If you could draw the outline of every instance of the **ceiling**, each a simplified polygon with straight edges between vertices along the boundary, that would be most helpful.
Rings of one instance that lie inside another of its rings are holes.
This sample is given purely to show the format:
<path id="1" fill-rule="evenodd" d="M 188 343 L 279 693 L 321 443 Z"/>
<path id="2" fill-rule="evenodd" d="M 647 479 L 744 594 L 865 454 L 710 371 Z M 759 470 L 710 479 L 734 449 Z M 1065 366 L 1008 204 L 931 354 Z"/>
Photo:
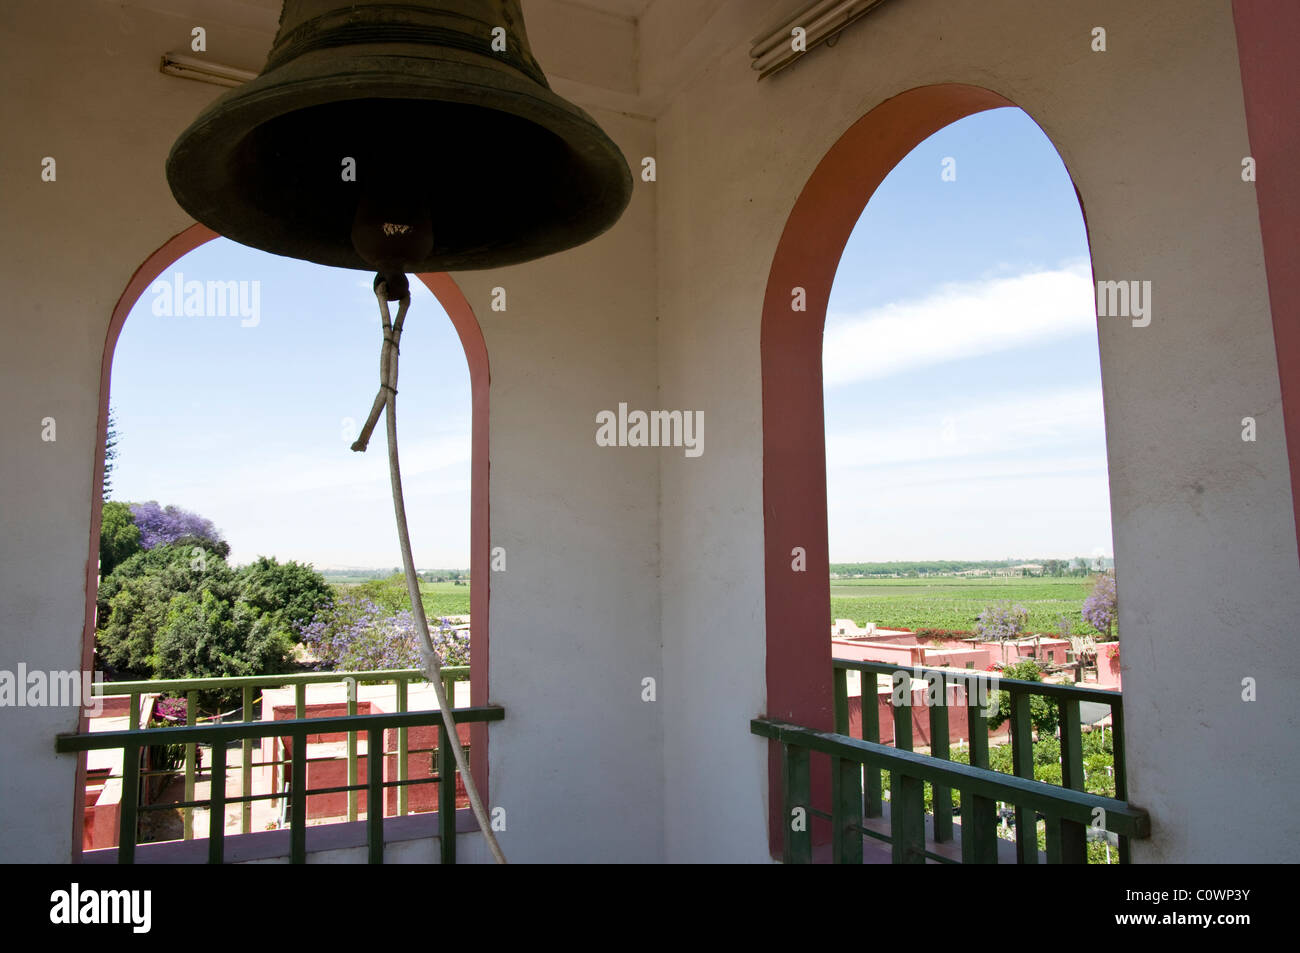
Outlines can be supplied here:
<path id="1" fill-rule="evenodd" d="M 565 2 L 632 19 L 639 19 L 654 0 L 563 0 Z M 282 0 L 237 0 L 246 5 L 274 11 L 277 16 L 282 5 Z M 526 16 L 529 0 L 522 0 Z"/>
<path id="2" fill-rule="evenodd" d="M 676 89 L 709 64 L 727 44 L 751 37 L 753 14 L 808 0 L 521 0 L 532 48 L 555 91 L 586 108 L 600 108 L 649 117 L 658 116 Z M 191 23 L 221 23 L 235 30 L 212 30 L 209 36 L 211 59 L 254 72 L 265 62 L 265 52 L 277 30 L 283 0 L 103 0 L 125 8 L 133 7 L 150 10 L 176 22 L 179 51 Z"/>
<path id="3" fill-rule="evenodd" d="M 568 2 L 633 19 L 639 19 L 654 0 L 566 0 Z M 525 8 L 529 0 L 524 0 Z"/>

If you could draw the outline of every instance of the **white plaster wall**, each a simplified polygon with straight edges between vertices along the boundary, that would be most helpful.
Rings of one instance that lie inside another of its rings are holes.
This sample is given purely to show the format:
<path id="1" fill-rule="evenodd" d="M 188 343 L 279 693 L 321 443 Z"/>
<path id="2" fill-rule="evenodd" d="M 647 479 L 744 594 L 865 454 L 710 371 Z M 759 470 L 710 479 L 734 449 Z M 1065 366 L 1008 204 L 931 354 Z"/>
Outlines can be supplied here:
<path id="1" fill-rule="evenodd" d="M 492 576 L 491 696 L 508 714 L 492 731 L 492 803 L 508 810 L 503 844 L 513 860 L 766 860 L 766 755 L 747 722 L 765 708 L 759 323 L 766 276 L 786 215 L 820 157 L 852 122 L 889 95 L 929 82 L 985 84 L 1024 106 L 1057 144 L 1085 199 L 1098 276 L 1152 279 L 1156 317 L 1146 330 L 1105 319 L 1100 328 L 1126 668 L 1132 800 L 1150 809 L 1157 831 L 1138 859 L 1284 859 L 1298 832 L 1285 806 L 1297 780 L 1294 634 L 1300 583 L 1254 193 L 1237 175 L 1247 144 L 1228 0 L 1053 5 L 1007 0 L 975 5 L 893 0 L 787 74 L 757 84 L 746 57 L 751 37 L 792 2 L 656 0 L 638 26 L 641 89 L 673 90 L 659 121 L 594 110 L 638 170 L 641 155 L 658 156 L 658 183 L 637 183 L 632 207 L 616 228 L 585 248 L 514 269 L 456 276 L 482 321 L 492 367 L 492 543 L 507 549 L 507 571 Z M 135 267 L 188 221 L 171 200 L 161 168 L 172 139 L 218 90 L 158 75 L 158 54 L 185 46 L 197 15 L 207 19 L 212 58 L 257 67 L 275 26 L 264 2 L 66 0 L 56 26 L 40 0 L 0 4 L 0 302 L 0 669 L 79 667 L 100 357 L 110 311 Z M 70 710 L 0 709 L 0 859 L 63 861 L 72 851 L 73 761 L 53 755 L 53 735 L 76 727 Z M 705 411 L 705 455 L 595 446 L 595 413 L 628 405 Z M 628 85 L 622 27 L 617 42 L 593 45 L 591 81 Z M 581 73 L 583 57 L 538 45 L 539 59 Z M 1248 413 L 1260 420 L 1260 442 L 1241 444 L 1237 422 Z M 671 58 L 704 48 L 724 51 L 676 72 Z M 1087 49 L 1092 26 L 1108 27 L 1110 52 Z M 554 24 L 535 33 L 549 42 L 583 42 Z M 58 183 L 40 182 L 40 158 L 58 158 Z M 1259 702 L 1241 703 L 1239 681 L 1259 678 Z M 643 677 L 659 678 L 658 703 L 639 700 Z M 58 442 L 39 441 L 43 416 L 58 418 Z M 507 288 L 508 311 L 490 311 L 490 290 Z"/>
<path id="2" fill-rule="evenodd" d="M 492 367 L 491 497 L 494 544 L 507 548 L 507 571 L 492 578 L 492 699 L 508 708 L 506 722 L 492 730 L 493 804 L 507 808 L 506 850 L 514 860 L 659 860 L 663 854 L 660 708 L 640 701 L 641 677 L 659 677 L 657 464 L 647 451 L 597 449 L 594 414 L 621 401 L 649 407 L 655 395 L 654 216 L 652 193 L 639 192 L 617 228 L 577 251 L 502 273 L 456 276 L 483 322 Z M 56 18 L 43 0 L 14 0 L 0 6 L 0 216 L 0 403 L 0 521 L 0 668 L 79 669 L 101 358 L 110 314 L 133 272 L 158 246 L 191 223 L 172 200 L 163 175 L 164 158 L 176 135 L 220 89 L 158 74 L 160 53 L 188 47 L 192 25 L 205 25 L 211 59 L 256 68 L 263 60 L 277 20 L 273 3 L 149 0 L 123 5 L 95 0 L 66 0 Z M 71 854 L 75 760 L 53 754 L 54 734 L 76 730 L 74 710 L 0 709 L 0 860 L 65 862 Z M 598 117 L 634 161 L 654 151 L 651 122 L 604 114 Z M 555 45 L 566 33 L 542 30 L 558 39 L 539 57 L 582 63 Z M 490 288 L 507 287 L 508 312 L 490 311 Z M 41 157 L 57 158 L 58 181 L 41 183 Z M 57 443 L 42 444 L 40 420 L 57 418 Z"/>
<path id="3" fill-rule="evenodd" d="M 161 244 L 190 223 L 170 197 L 161 169 L 171 140 L 217 89 L 167 78 L 156 69 L 161 52 L 188 46 L 192 20 L 87 0 L 69 0 L 54 15 L 50 4 L 25 0 L 0 6 L 0 128 L 6 130 L 0 152 L 0 398 L 0 523 L 0 669 L 80 670 L 100 361 L 111 311 L 135 269 Z M 3 708 L 0 716 L 0 860 L 67 861 L 71 852 L 75 758 L 54 754 L 54 734 L 77 730 L 76 710 Z M 257 33 L 211 21 L 210 51 L 228 61 L 259 60 Z M 57 419 L 57 441 L 42 443 L 40 421 L 48 415 Z M 49 155 L 57 160 L 57 181 L 41 182 L 41 159 Z"/>
<path id="4" fill-rule="evenodd" d="M 1297 819 L 1287 810 L 1297 781 L 1296 620 L 1300 615 L 1300 576 L 1254 189 L 1240 180 L 1240 159 L 1249 152 L 1229 2 L 1045 3 L 1011 0 L 959 5 L 937 0 L 893 0 L 783 75 L 756 83 L 746 55 L 753 35 L 792 4 L 726 3 L 706 25 L 732 34 L 728 50 L 674 99 L 659 121 L 660 376 L 663 405 L 702 408 L 709 422 L 709 448 L 700 460 L 661 457 L 664 668 L 666 841 L 669 861 L 765 859 L 766 749 L 748 734 L 748 720 L 765 709 L 759 330 L 767 274 L 786 216 L 819 159 L 848 126 L 884 99 L 918 85 L 951 81 L 987 86 L 1025 107 L 1057 145 L 1084 198 L 1097 277 L 1151 279 L 1156 297 L 1153 322 L 1142 330 L 1114 318 L 1099 321 L 1125 665 L 1131 799 L 1153 815 L 1154 837 L 1134 850 L 1139 861 L 1296 859 Z M 667 47 L 680 1 L 660 0 L 641 23 L 643 51 Z M 1249 413 L 1261 423 L 1259 443 L 1241 443 L 1239 421 Z M 1242 703 L 1240 679 L 1259 679 L 1259 701 Z M 1091 28 L 1108 29 L 1108 52 L 1090 51 Z"/>
<path id="5" fill-rule="evenodd" d="M 505 548 L 507 569 L 491 576 L 491 698 L 506 708 L 506 719 L 491 728 L 492 804 L 506 808 L 507 828 L 499 840 L 512 861 L 654 861 L 662 859 L 661 705 L 641 701 L 642 678 L 660 679 L 657 450 L 596 446 L 598 411 L 655 406 L 654 196 L 639 180 L 631 205 L 613 231 L 578 249 L 517 267 L 455 276 L 481 319 L 491 362 L 491 545 Z M 653 125 L 647 121 L 598 112 L 594 115 L 638 169 L 640 156 L 654 154 Z M 490 311 L 491 289 L 500 286 L 507 292 L 507 311 Z"/>

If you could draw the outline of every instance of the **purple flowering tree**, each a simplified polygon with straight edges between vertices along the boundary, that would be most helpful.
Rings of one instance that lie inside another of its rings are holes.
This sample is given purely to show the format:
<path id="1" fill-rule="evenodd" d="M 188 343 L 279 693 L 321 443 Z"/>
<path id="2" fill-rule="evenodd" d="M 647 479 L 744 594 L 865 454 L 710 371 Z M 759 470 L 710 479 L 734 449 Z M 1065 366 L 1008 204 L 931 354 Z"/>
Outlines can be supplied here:
<path id="1" fill-rule="evenodd" d="M 1112 637 L 1112 631 L 1117 620 L 1117 595 L 1114 576 L 1108 573 L 1096 577 L 1092 591 L 1083 604 L 1082 613 L 1083 619 L 1109 641 Z"/>
<path id="2" fill-rule="evenodd" d="M 171 543 L 188 536 L 197 537 L 218 545 L 224 542 L 211 521 L 173 505 L 163 507 L 155 501 L 131 504 L 131 514 L 140 531 L 140 544 L 143 549 L 148 550 L 160 545 Z"/>
<path id="3" fill-rule="evenodd" d="M 162 697 L 156 700 L 154 711 L 154 717 L 161 722 L 169 723 L 173 725 L 186 723 L 187 715 L 187 699 L 179 697 Z"/>
<path id="4" fill-rule="evenodd" d="M 411 611 L 387 612 L 371 600 L 345 595 L 336 600 L 334 606 L 299 628 L 303 643 L 313 650 L 325 670 L 352 671 L 416 668 L 423 668 L 418 632 Z M 430 635 L 441 666 L 469 665 L 469 632 L 455 629 L 446 618 L 430 622 Z"/>
<path id="5" fill-rule="evenodd" d="M 976 633 L 985 641 L 996 641 L 1003 644 L 1004 662 L 1006 657 L 1005 641 L 1019 639 L 1027 623 L 1028 611 L 1022 606 L 1003 602 L 986 608 L 981 612 L 976 625 Z"/>

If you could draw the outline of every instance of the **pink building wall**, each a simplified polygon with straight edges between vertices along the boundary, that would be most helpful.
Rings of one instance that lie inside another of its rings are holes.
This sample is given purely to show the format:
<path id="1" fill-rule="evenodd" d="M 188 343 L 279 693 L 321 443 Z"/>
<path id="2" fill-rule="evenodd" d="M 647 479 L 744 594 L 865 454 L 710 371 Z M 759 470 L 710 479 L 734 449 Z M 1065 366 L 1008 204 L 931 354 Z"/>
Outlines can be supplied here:
<path id="1" fill-rule="evenodd" d="M 1097 644 L 1097 651 L 1098 685 L 1103 688 L 1118 690 L 1122 688 L 1120 651 L 1118 642 Z M 1114 656 L 1110 657 L 1113 650 Z"/>
<path id="2" fill-rule="evenodd" d="M 439 732 L 437 726 L 422 726 L 408 729 L 407 748 L 418 752 L 408 756 L 408 778 L 412 780 L 436 777 L 436 755 L 427 749 L 437 748 Z M 345 754 L 328 760 L 308 762 L 307 768 L 307 789 L 339 787 L 348 784 L 347 758 Z M 307 796 L 307 816 L 309 820 L 346 817 L 348 812 L 348 792 Z M 432 812 L 438 809 L 438 783 L 424 783 L 407 786 L 408 812 Z M 383 781 L 397 781 L 399 773 L 397 729 L 387 729 L 383 734 Z M 347 704 L 343 702 L 325 702 L 305 705 L 304 717 L 333 717 L 347 714 Z M 307 736 L 308 758 L 322 757 L 324 752 L 312 748 L 327 744 L 347 744 L 347 732 Z M 396 816 L 398 809 L 398 787 L 385 788 L 384 811 L 386 816 Z M 357 702 L 357 714 L 383 713 L 386 707 L 372 699 Z M 274 705 L 273 720 L 289 720 L 295 718 L 295 705 Z M 357 781 L 362 784 L 366 783 L 369 752 L 357 754 Z M 292 738 L 285 736 L 273 739 L 285 760 L 292 757 Z M 458 775 L 456 782 L 456 804 L 458 808 L 470 806 L 463 781 Z M 457 734 L 470 757 L 471 725 L 457 725 Z M 285 773 L 277 764 L 272 773 L 273 790 L 280 790 Z M 358 791 L 358 812 L 367 812 L 367 792 Z M 365 750 L 365 739 L 361 735 L 358 747 L 360 752 Z"/>
<path id="3" fill-rule="evenodd" d="M 969 741 L 969 719 L 964 686 L 955 686 L 948 689 L 949 739 L 951 743 Z M 913 749 L 931 746 L 930 710 L 926 703 L 926 693 L 924 689 L 912 692 L 911 716 Z M 881 689 L 876 697 L 880 728 L 880 744 L 895 745 L 894 715 L 895 709 L 892 703 L 892 694 L 889 689 Z M 850 696 L 848 700 L 849 718 L 849 735 L 862 738 L 861 696 Z M 1004 725 L 989 732 L 991 745 L 1009 741 L 1009 728 Z"/>

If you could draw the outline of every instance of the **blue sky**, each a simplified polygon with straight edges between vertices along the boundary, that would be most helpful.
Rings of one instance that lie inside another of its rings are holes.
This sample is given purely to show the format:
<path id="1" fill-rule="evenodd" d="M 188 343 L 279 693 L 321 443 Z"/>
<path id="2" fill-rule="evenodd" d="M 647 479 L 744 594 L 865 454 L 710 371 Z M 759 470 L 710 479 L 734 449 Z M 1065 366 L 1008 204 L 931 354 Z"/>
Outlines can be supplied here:
<path id="1" fill-rule="evenodd" d="M 1052 557 L 1112 553 L 1096 330 L 1082 216 L 1061 159 L 1036 125 L 1020 110 L 1000 109 L 963 119 L 923 142 L 891 173 L 871 200 L 845 250 L 832 293 L 826 332 L 826 405 L 831 558 L 835 561 L 940 558 Z M 242 564 L 261 554 L 312 562 L 319 568 L 399 565 L 381 425 L 365 455 L 348 449 L 376 391 L 380 335 L 369 275 L 273 257 L 218 238 L 183 257 L 134 306 L 115 349 L 111 396 L 120 435 L 112 498 L 177 504 L 213 520 Z M 399 415 L 407 504 L 417 565 L 427 568 L 468 567 L 470 423 L 469 378 L 459 339 L 435 298 L 417 282 L 402 346 Z M 242 281 L 250 315 L 169 315 L 178 271 L 183 282 Z M 956 181 L 941 181 L 943 158 L 956 159 Z M 256 321 L 251 314 L 254 281 L 259 282 Z"/>
<path id="2" fill-rule="evenodd" d="M 118 457 L 113 475 L 113 499 L 136 501 L 151 499 L 193 510 L 212 520 L 232 546 L 231 561 L 243 563 L 261 554 L 313 562 L 318 568 L 399 565 L 382 419 L 365 454 L 349 450 L 376 394 L 381 335 L 370 275 L 279 258 L 219 238 L 186 255 L 159 278 L 172 286 L 179 271 L 184 281 L 260 281 L 259 321 L 233 316 L 179 317 L 154 314 L 162 293 L 147 289 L 128 317 L 115 350 L 111 394 L 119 431 Z M 417 566 L 428 568 L 468 567 L 470 426 L 469 374 L 458 336 L 435 297 L 413 281 L 413 300 L 401 343 L 398 412 L 406 502 Z"/>
<path id="3" fill-rule="evenodd" d="M 1110 514 L 1095 312 L 1082 212 L 1061 158 L 1039 128 L 1019 109 L 997 109 L 960 120 L 925 140 L 889 174 L 863 212 L 843 255 L 829 302 L 824 351 L 830 553 L 832 561 L 1111 555 Z M 942 180 L 945 158 L 955 159 L 955 181 Z"/>

